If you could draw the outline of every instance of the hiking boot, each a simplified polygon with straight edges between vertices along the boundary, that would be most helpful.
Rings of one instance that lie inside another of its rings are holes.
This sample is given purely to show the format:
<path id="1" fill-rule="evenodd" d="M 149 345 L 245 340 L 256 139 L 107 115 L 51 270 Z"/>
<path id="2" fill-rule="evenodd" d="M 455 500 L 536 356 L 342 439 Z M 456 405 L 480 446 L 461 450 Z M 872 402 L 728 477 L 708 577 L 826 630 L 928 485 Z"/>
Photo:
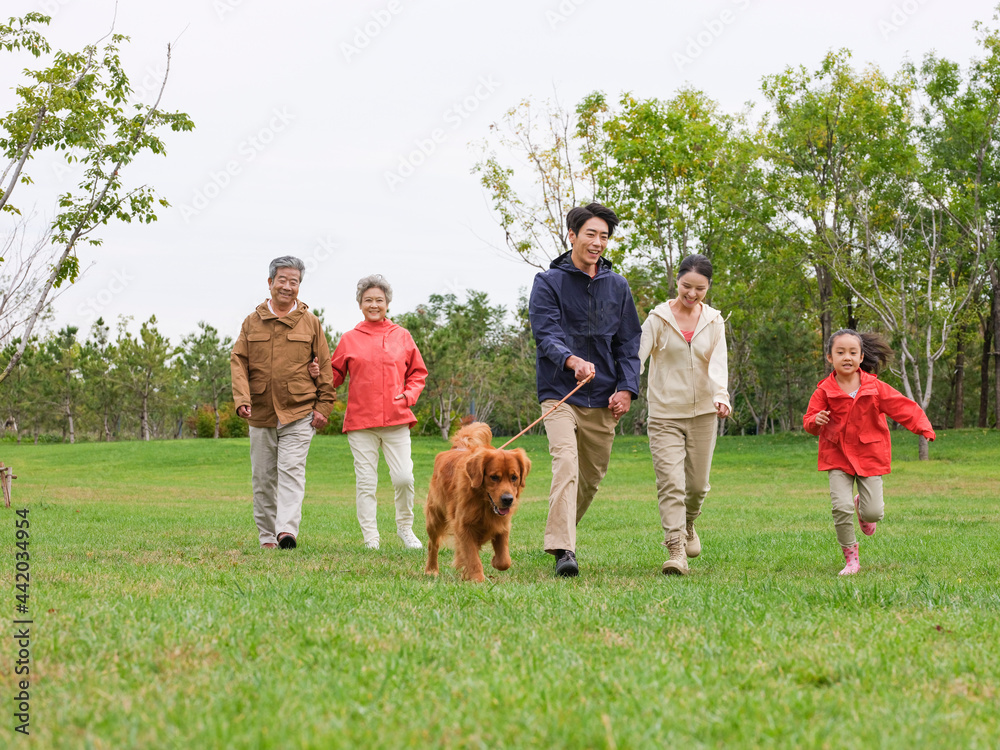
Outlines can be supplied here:
<path id="1" fill-rule="evenodd" d="M 694 520 L 691 519 L 686 521 L 686 556 L 689 558 L 697 557 L 701 551 L 701 544 L 700 539 L 694 527 Z"/>
<path id="2" fill-rule="evenodd" d="M 875 522 L 867 522 L 863 521 L 860 514 L 859 501 L 859 495 L 855 495 L 854 502 L 859 526 L 863 534 L 867 536 L 875 535 L 877 523 Z"/>
<path id="3" fill-rule="evenodd" d="M 566 577 L 574 577 L 578 575 L 579 571 L 578 565 L 575 557 L 575 553 L 571 550 L 558 550 L 556 556 L 555 572 L 557 576 Z"/>
<path id="4" fill-rule="evenodd" d="M 662 573 L 666 575 L 686 575 L 689 571 L 687 560 L 686 547 L 686 541 L 683 533 L 679 533 L 671 536 L 665 544 L 669 551 L 669 559 L 664 562 L 662 568 Z"/>
<path id="5" fill-rule="evenodd" d="M 411 529 L 406 529 L 404 530 L 400 530 L 397 534 L 403 543 L 406 549 L 423 549 L 423 544 L 415 535 Z"/>
<path id="6" fill-rule="evenodd" d="M 842 547 L 846 563 L 844 568 L 840 571 L 839 575 L 844 576 L 858 573 L 860 569 L 859 558 L 859 547 L 857 543 L 849 547 Z"/>

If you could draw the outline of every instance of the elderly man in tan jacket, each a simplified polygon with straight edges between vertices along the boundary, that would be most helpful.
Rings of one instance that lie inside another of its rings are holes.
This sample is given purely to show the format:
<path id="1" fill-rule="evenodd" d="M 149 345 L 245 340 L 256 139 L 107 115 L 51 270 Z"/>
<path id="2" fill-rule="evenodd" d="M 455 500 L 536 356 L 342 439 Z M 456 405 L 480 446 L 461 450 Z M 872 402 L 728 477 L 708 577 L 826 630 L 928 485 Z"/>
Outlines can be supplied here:
<path id="1" fill-rule="evenodd" d="M 326 425 L 335 400 L 329 348 L 320 322 L 297 297 L 305 268 L 301 259 L 284 255 L 270 262 L 268 281 L 270 297 L 262 303 L 244 321 L 231 355 L 232 387 L 237 414 L 249 421 L 254 513 L 261 546 L 266 549 L 296 547 L 305 487 L 305 468 L 309 446 L 314 433 Z M 319 377 L 314 380 L 306 369 L 315 357 L 321 365 Z"/>

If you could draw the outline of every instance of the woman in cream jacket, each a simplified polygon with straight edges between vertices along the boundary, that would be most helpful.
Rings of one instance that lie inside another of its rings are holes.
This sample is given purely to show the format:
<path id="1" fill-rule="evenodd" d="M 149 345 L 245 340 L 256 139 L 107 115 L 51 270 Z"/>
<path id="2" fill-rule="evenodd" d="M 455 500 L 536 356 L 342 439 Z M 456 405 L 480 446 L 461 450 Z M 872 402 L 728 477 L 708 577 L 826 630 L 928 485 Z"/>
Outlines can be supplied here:
<path id="1" fill-rule="evenodd" d="M 702 302 L 711 285 L 712 265 L 705 255 L 692 255 L 682 260 L 678 272 L 678 297 L 655 307 L 643 324 L 639 355 L 641 363 L 650 358 L 647 395 L 648 405 L 648 435 L 656 474 L 660 516 L 670 557 L 663 565 L 663 574 L 684 574 L 688 572 L 687 558 L 700 555 L 701 544 L 694 525 L 710 488 L 709 477 L 718 428 L 718 418 L 727 418 L 731 410 L 728 392 L 727 347 L 722 313 Z"/>

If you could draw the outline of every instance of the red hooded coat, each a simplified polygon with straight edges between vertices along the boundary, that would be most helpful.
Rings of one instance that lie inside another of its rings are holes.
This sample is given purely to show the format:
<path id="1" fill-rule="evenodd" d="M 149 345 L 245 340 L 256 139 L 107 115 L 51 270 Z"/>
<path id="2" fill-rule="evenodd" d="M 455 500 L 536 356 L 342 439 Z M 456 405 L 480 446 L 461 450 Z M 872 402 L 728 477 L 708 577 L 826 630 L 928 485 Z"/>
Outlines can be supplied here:
<path id="1" fill-rule="evenodd" d="M 819 437 L 818 466 L 820 471 L 838 469 L 855 476 L 879 476 L 891 473 L 891 440 L 884 414 L 913 432 L 934 441 L 935 433 L 925 414 L 917 404 L 871 374 L 860 371 L 860 386 L 854 398 L 841 389 L 833 373 L 818 384 L 803 420 L 804 430 Z M 830 421 L 821 427 L 814 422 L 817 412 L 830 410 Z"/>
<path id="2" fill-rule="evenodd" d="M 421 356 L 409 332 L 385 318 L 377 323 L 363 321 L 342 336 L 331 358 L 334 388 L 338 386 L 349 376 L 348 399 L 343 428 L 344 432 L 362 429 L 406 424 L 411 427 L 417 422 L 410 408 L 415 404 L 424 387 L 427 371 Z M 396 399 L 402 393 L 404 398 Z"/>

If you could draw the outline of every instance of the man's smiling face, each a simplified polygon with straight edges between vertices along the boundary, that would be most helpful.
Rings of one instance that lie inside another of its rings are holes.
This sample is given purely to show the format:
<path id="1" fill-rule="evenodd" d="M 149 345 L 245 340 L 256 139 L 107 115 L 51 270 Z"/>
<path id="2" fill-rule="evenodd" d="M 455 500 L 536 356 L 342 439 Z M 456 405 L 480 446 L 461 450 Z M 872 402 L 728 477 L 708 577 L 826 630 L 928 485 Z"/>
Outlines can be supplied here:
<path id="1" fill-rule="evenodd" d="M 576 267 L 592 276 L 594 275 L 594 268 L 602 255 L 607 246 L 610 234 L 608 225 L 606 221 L 597 217 L 592 217 L 581 227 L 579 233 L 569 232 L 568 237 L 572 247 L 571 260 Z"/>

